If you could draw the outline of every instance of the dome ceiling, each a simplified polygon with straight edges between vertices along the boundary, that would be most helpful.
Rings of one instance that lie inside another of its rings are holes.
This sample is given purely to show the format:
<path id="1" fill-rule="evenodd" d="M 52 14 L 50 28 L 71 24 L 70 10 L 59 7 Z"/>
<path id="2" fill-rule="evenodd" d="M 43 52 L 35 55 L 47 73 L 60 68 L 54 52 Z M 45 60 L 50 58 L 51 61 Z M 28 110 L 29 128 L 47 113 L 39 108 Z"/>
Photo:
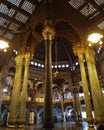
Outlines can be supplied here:
<path id="1" fill-rule="evenodd" d="M 69 63 L 71 63 L 73 62 L 71 61 L 76 59 L 76 57 L 73 52 L 72 49 L 72 45 L 68 40 L 63 37 L 55 37 L 54 41 L 53 39 L 52 50 L 52 61 L 54 62 L 69 61 Z M 35 49 L 35 54 L 34 56 L 36 59 L 44 61 L 45 59 L 45 46 L 43 42 L 40 43 L 39 42 Z"/>

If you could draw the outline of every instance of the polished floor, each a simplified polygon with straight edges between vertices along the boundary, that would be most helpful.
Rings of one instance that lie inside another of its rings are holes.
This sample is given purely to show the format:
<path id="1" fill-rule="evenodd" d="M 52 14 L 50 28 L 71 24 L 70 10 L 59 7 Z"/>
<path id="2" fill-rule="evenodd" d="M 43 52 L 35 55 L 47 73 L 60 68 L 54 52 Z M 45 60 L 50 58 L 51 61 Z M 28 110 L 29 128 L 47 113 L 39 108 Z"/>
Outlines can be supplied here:
<path id="1" fill-rule="evenodd" d="M 88 130 L 88 124 L 85 122 L 82 123 L 82 125 L 77 125 L 79 124 L 76 125 L 75 123 L 71 122 L 72 123 L 68 122 L 63 124 L 61 123 L 56 123 L 54 128 L 52 129 L 46 129 L 42 128 L 42 124 L 34 124 L 34 126 L 25 126 L 25 128 L 24 129 L 16 128 L 15 130 Z M 4 127 L 0 127 L 0 130 L 14 130 L 12 129 Z M 96 130 L 96 128 L 94 129 Z"/>

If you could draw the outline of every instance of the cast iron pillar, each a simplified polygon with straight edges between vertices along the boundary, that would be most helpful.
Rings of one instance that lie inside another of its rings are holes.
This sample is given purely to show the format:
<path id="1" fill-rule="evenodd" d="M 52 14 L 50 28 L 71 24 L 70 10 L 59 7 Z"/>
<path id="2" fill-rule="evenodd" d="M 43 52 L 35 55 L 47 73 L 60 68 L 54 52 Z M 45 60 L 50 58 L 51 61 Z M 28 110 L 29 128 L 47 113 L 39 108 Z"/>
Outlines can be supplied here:
<path id="1" fill-rule="evenodd" d="M 88 70 L 90 82 L 92 95 L 93 100 L 94 108 L 95 119 L 96 123 L 101 124 L 99 123 L 104 123 L 104 105 L 103 101 L 104 103 L 103 95 L 102 95 L 100 86 L 97 73 L 95 63 L 95 58 L 94 60 L 95 54 L 95 53 L 93 49 L 91 48 L 86 48 L 85 54 L 86 58 L 86 59 Z"/>
<path id="2" fill-rule="evenodd" d="M 88 82 L 87 81 L 85 68 L 84 63 L 84 59 L 83 55 L 85 51 L 84 48 L 85 47 L 79 47 L 77 46 L 72 49 L 74 49 L 74 53 L 78 56 L 80 67 L 81 74 L 81 78 L 83 86 L 83 88 L 85 99 L 86 110 L 87 120 L 89 127 L 89 129 L 93 130 L 94 128 L 94 120 L 92 114 L 91 102 L 90 98 L 90 94 L 88 88 Z"/>
<path id="3" fill-rule="evenodd" d="M 45 43 L 45 95 L 44 104 L 44 108 L 43 123 L 43 127 L 46 128 L 53 128 L 54 126 L 53 118 L 52 113 L 53 110 L 52 105 L 52 55 L 51 51 L 52 45 L 52 41 L 55 35 L 55 31 L 50 20 L 46 20 L 45 25 L 43 29 L 43 32 L 42 32 Z"/>
<path id="4" fill-rule="evenodd" d="M 20 89 L 21 80 L 22 72 L 22 58 L 20 54 L 19 57 L 18 55 L 15 59 L 16 63 L 16 71 L 15 76 L 13 89 L 11 102 L 10 109 L 10 113 L 8 121 L 8 127 L 13 128 L 15 128 L 17 123 L 17 119 L 19 115 L 19 103 Z"/>
<path id="5" fill-rule="evenodd" d="M 28 82 L 28 72 L 29 68 L 30 56 L 30 52 L 25 52 L 23 56 L 25 58 L 25 62 L 24 67 L 25 68 L 24 71 L 23 83 L 22 92 L 20 105 L 20 109 L 18 123 L 19 126 L 17 127 L 24 127 L 25 122 L 25 118 L 26 106 L 27 90 Z"/>

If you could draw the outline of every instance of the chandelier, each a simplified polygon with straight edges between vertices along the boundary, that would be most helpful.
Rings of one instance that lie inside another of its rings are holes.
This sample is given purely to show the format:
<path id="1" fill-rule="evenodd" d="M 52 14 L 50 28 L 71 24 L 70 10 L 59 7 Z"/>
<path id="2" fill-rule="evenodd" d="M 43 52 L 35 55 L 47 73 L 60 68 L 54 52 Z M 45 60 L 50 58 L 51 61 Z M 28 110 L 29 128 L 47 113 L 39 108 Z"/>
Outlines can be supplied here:
<path id="1" fill-rule="evenodd" d="M 7 41 L 3 40 L 0 40 L 0 50 L 2 50 L 6 51 L 6 50 L 9 46 Z"/>

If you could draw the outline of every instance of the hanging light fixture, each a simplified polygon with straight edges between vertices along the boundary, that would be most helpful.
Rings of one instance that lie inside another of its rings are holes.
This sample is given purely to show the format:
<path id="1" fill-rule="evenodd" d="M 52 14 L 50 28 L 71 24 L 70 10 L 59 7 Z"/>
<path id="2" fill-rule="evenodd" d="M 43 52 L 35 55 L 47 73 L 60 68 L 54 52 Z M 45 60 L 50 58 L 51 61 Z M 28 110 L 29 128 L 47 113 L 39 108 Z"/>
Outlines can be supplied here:
<path id="1" fill-rule="evenodd" d="M 4 40 L 0 40 L 0 50 L 5 50 L 9 47 L 8 42 Z"/>
<path id="2" fill-rule="evenodd" d="M 4 35 L 5 31 L 3 30 L 1 30 L 0 41 L 0 51 L 3 50 L 5 51 L 3 52 L 6 52 L 8 47 L 9 47 L 7 39 L 6 41 Z M 7 21 L 6 20 L 3 26 L 7 25 Z M 8 12 L 9 12 L 9 11 L 8 10 Z"/>
<path id="3" fill-rule="evenodd" d="M 100 41 L 101 37 L 102 39 L 103 37 L 104 36 L 98 33 L 94 33 L 90 35 L 89 36 L 87 40 L 92 43 L 96 43 Z"/>

